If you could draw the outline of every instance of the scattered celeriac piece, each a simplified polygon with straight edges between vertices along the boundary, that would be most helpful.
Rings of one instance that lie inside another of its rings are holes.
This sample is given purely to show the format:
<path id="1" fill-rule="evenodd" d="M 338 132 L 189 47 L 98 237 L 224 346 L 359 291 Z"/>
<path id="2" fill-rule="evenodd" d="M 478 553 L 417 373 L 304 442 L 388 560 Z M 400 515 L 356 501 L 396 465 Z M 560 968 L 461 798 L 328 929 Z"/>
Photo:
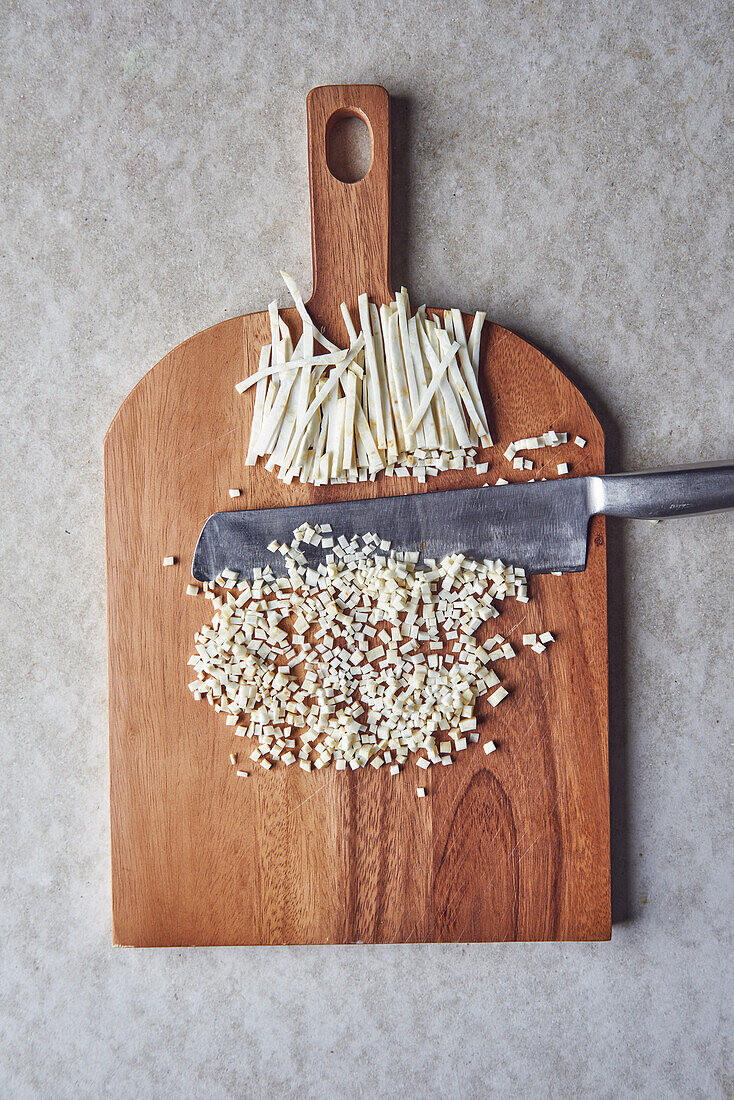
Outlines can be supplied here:
<path id="1" fill-rule="evenodd" d="M 266 393 L 268 389 L 270 380 L 265 374 L 271 361 L 272 345 L 267 343 L 261 348 L 257 373 L 259 377 L 256 386 L 254 407 L 252 417 L 252 424 L 249 443 L 245 461 L 246 466 L 254 465 L 258 456 L 256 446 L 257 438 L 264 410 Z"/>
<path id="2" fill-rule="evenodd" d="M 176 561 L 175 557 L 171 556 L 167 556 L 163 558 L 162 563 L 163 567 L 169 567 L 174 565 Z"/>
<path id="3" fill-rule="evenodd" d="M 410 306 L 406 288 L 402 287 L 396 296 L 397 312 L 397 327 L 402 358 L 408 391 L 408 406 L 410 410 L 417 410 L 419 402 L 417 365 L 414 361 L 413 351 L 408 330 L 408 317 Z M 406 440 L 414 434 L 418 446 L 425 446 L 425 435 L 423 425 L 419 423 L 418 427 L 412 430 L 406 426 Z"/>
<path id="4" fill-rule="evenodd" d="M 468 342 L 469 355 L 475 375 L 478 376 L 479 370 L 479 356 L 482 330 L 484 322 L 486 318 L 486 313 L 480 311 L 475 314 Z"/>
<path id="5" fill-rule="evenodd" d="M 229 488 L 228 493 L 230 498 L 235 498 L 240 497 L 241 493 L 240 489 L 236 488 Z"/>
<path id="6" fill-rule="evenodd" d="M 333 352 L 337 352 L 341 350 L 334 344 L 330 341 L 318 330 L 306 309 L 300 292 L 292 277 L 282 270 L 280 273 L 293 299 L 294 303 L 304 325 L 310 327 L 313 332 L 315 340 L 325 348 Z"/>
<path id="7" fill-rule="evenodd" d="M 473 404 L 473 409 L 470 416 L 474 424 L 482 446 L 488 447 L 493 444 L 487 423 L 482 399 L 478 388 L 477 371 L 474 367 L 470 357 L 461 311 L 455 308 L 450 311 L 453 330 L 454 339 L 459 342 L 459 358 L 465 383 L 469 391 Z"/>

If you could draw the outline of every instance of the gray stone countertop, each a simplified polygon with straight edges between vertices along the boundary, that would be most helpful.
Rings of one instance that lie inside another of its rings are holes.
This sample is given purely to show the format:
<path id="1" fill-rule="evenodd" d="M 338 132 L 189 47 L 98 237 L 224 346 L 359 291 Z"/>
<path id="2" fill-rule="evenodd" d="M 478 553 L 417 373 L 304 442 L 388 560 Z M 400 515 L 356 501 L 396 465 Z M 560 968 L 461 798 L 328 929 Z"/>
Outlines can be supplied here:
<path id="1" fill-rule="evenodd" d="M 0 1093 L 7 1097 L 682 1097 L 732 1097 L 731 991 L 734 519 L 730 516 L 612 526 L 610 559 L 614 930 L 611 944 L 134 951 L 111 947 L 107 778 L 102 438 L 117 407 L 142 374 L 180 340 L 226 317 L 260 308 L 282 291 L 277 271 L 284 266 L 308 289 L 310 256 L 304 105 L 307 91 L 319 83 L 380 82 L 394 95 L 396 219 L 394 277 L 418 300 L 479 309 L 544 348 L 586 393 L 606 427 L 610 470 L 733 457 L 731 8 L 724 0 L 598 3 L 564 0 L 353 5 L 342 0 L 266 4 L 6 1 L 2 5 L 2 236 L 1 628 L 0 731 L 4 784 L 0 813 Z"/>

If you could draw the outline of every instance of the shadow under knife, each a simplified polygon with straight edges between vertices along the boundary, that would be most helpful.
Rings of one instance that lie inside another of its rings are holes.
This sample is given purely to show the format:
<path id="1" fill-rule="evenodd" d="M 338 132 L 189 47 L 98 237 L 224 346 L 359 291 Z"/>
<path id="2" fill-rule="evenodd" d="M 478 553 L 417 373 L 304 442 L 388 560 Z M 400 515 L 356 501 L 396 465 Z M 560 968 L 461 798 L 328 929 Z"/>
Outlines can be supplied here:
<path id="1" fill-rule="evenodd" d="M 391 171 L 392 175 L 390 240 L 391 244 L 391 276 L 393 289 L 404 285 L 411 288 L 410 256 L 411 252 L 411 218 L 410 187 L 413 141 L 411 100 L 405 96 L 391 96 Z"/>

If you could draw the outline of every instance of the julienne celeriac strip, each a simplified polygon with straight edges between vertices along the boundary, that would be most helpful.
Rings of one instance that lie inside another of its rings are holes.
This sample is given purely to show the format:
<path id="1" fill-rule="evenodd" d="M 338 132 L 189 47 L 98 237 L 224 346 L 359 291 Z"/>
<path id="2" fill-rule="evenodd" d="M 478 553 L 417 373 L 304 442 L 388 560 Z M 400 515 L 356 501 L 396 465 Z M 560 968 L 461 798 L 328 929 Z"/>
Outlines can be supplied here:
<path id="1" fill-rule="evenodd" d="M 373 480 L 381 470 L 389 476 L 415 476 L 420 482 L 445 470 L 475 466 L 477 448 L 493 445 L 478 385 L 479 348 L 485 313 L 476 313 L 468 340 L 460 310 L 446 310 L 441 318 L 429 318 L 423 306 L 412 315 L 407 290 L 402 287 L 394 302 L 378 307 L 363 294 L 358 296 L 358 328 L 345 303 L 341 307 L 350 346 L 340 348 L 320 332 L 309 315 L 295 281 L 283 271 L 283 277 L 304 327 L 296 348 L 274 302 L 269 305 L 271 341 L 262 347 L 257 370 L 234 387 L 240 395 L 255 385 L 255 398 L 246 465 L 254 465 L 260 457 L 287 484 L 295 478 L 315 485 Z"/>

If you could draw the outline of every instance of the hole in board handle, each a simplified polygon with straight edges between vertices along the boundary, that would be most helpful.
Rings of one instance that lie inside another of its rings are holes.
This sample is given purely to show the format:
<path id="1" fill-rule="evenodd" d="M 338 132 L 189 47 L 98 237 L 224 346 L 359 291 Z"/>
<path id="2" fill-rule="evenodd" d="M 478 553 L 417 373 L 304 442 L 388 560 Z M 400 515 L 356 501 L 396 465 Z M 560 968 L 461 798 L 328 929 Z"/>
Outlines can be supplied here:
<path id="1" fill-rule="evenodd" d="M 328 120 L 326 130 L 326 154 L 327 166 L 332 176 L 341 182 L 351 184 L 361 181 L 368 173 L 372 164 L 372 136 L 367 119 L 356 109 L 344 108 L 335 112 Z"/>

